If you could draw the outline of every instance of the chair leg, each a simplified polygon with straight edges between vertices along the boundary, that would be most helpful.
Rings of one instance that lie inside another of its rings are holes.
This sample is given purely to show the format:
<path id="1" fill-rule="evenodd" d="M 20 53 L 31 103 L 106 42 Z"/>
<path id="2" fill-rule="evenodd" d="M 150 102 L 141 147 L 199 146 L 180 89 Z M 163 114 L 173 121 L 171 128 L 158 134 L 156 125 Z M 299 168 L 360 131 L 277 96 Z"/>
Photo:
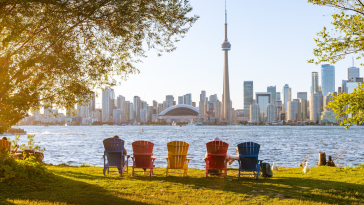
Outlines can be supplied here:
<path id="1" fill-rule="evenodd" d="M 240 179 L 240 168 L 239 170 L 238 179 Z"/>
<path id="2" fill-rule="evenodd" d="M 134 176 L 134 166 L 132 169 L 132 176 Z"/>
<path id="3" fill-rule="evenodd" d="M 166 177 L 168 177 L 168 167 L 166 170 Z"/>
<path id="4" fill-rule="evenodd" d="M 104 168 L 103 171 L 103 175 L 106 176 L 105 174 L 106 170 L 106 168 Z"/>

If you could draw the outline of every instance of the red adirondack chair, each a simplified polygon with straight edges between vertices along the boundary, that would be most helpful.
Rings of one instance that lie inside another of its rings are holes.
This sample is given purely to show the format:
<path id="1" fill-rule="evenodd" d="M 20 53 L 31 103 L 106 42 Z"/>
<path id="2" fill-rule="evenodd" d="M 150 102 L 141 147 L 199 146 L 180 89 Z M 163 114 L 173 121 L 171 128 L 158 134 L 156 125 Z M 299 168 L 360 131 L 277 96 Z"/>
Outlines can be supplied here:
<path id="1" fill-rule="evenodd" d="M 133 161 L 133 167 L 132 176 L 134 176 L 134 172 L 144 172 L 144 170 L 142 171 L 134 171 L 135 168 L 149 169 L 150 175 L 151 177 L 153 173 L 153 165 L 156 158 L 152 158 L 154 144 L 148 141 L 136 141 L 132 143 L 133 153 L 133 157 L 131 157 Z"/>
<path id="2" fill-rule="evenodd" d="M 208 177 L 208 174 L 213 175 L 223 175 L 225 178 L 227 175 L 227 163 L 226 156 L 229 144 L 225 142 L 219 141 L 213 141 L 206 143 L 207 151 L 207 158 L 204 159 L 206 163 L 206 177 Z M 217 170 L 215 171 L 212 170 Z"/>

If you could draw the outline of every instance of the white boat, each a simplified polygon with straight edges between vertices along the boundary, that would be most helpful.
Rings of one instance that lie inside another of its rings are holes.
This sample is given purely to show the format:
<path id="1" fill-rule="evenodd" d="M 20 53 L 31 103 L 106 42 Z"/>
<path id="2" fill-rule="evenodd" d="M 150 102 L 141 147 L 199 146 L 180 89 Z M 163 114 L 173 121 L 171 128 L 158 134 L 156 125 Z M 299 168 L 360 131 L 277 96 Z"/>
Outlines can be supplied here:
<path id="1" fill-rule="evenodd" d="M 190 122 L 191 123 L 189 123 L 185 126 L 195 126 L 197 125 L 193 124 L 192 118 Z"/>
<path id="2" fill-rule="evenodd" d="M 65 125 L 66 126 L 68 126 L 66 122 Z"/>
<path id="3" fill-rule="evenodd" d="M 172 126 L 176 126 L 176 124 L 173 120 L 172 125 Z"/>

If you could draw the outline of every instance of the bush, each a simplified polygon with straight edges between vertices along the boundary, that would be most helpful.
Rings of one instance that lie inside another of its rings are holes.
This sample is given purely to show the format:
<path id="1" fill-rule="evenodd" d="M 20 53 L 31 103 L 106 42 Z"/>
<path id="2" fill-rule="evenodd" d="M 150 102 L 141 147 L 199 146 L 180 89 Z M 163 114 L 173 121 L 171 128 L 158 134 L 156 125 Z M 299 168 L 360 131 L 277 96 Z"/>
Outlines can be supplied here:
<path id="1" fill-rule="evenodd" d="M 2 150 L 0 154 L 0 182 L 1 182 L 13 179 L 39 179 L 43 180 L 45 179 L 49 179 L 51 175 L 47 168 L 46 168 L 44 164 L 36 162 L 34 156 L 32 156 L 24 160 L 16 160 L 13 156 L 9 155 L 7 151 L 3 150 Z"/>

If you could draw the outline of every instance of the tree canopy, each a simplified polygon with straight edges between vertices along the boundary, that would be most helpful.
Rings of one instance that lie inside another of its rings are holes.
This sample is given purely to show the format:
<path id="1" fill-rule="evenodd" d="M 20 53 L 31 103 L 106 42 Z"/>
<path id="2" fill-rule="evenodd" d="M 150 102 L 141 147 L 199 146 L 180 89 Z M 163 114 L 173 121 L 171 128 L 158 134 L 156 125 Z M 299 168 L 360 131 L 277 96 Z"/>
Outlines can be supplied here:
<path id="1" fill-rule="evenodd" d="M 145 57 L 147 49 L 154 49 L 158 55 L 164 52 L 173 52 L 176 48 L 174 43 L 182 39 L 199 17 L 195 15 L 190 15 L 192 8 L 187 0 L 42 0 L 12 0 L 4 1 L 0 0 L 0 133 L 6 130 L 28 114 L 30 109 L 46 105 L 52 105 L 68 109 L 84 101 L 94 89 L 116 84 L 117 78 L 126 79 L 129 74 L 139 72 L 135 64 Z"/>
<path id="2" fill-rule="evenodd" d="M 364 29 L 364 3 L 360 0 L 308 0 L 308 2 L 317 5 L 332 7 L 340 10 L 340 13 L 332 13 L 333 20 L 332 24 L 335 28 L 330 32 L 325 26 L 322 31 L 317 33 L 318 38 L 314 39 L 317 46 L 313 52 L 317 60 L 312 59 L 308 62 L 318 64 L 323 62 L 327 62 L 334 64 L 340 60 L 344 59 L 347 54 L 357 54 L 357 59 L 364 57 Z"/>

